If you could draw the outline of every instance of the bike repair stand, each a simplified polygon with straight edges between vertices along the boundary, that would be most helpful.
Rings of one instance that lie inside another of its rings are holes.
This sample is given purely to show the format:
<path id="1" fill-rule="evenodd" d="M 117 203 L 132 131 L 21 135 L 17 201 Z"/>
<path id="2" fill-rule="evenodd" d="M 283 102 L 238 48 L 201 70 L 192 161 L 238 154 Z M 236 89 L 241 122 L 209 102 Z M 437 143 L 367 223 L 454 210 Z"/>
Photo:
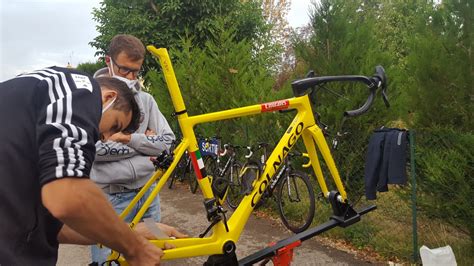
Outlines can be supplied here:
<path id="1" fill-rule="evenodd" d="M 293 255 L 293 249 L 301 245 L 301 242 L 327 231 L 337 226 L 346 227 L 360 221 L 360 217 L 365 214 L 376 209 L 375 205 L 370 206 L 358 212 L 353 209 L 352 206 L 347 203 L 343 203 L 339 201 L 339 192 L 331 191 L 328 198 L 333 210 L 333 214 L 329 221 L 320 225 L 306 230 L 302 232 L 282 240 L 276 243 L 272 243 L 269 247 L 265 248 L 238 261 L 238 265 L 252 265 L 260 261 L 265 260 L 262 265 L 263 265 L 271 259 L 275 266 L 285 266 L 290 265 Z"/>

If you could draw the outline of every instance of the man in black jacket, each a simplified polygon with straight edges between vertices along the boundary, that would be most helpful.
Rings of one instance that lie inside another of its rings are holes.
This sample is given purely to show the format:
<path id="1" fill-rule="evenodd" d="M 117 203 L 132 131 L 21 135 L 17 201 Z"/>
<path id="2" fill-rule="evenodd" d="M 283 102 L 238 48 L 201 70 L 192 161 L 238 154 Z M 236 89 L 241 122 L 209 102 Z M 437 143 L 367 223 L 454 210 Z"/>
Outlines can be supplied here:
<path id="1" fill-rule="evenodd" d="M 52 67 L 19 76 L 13 79 L 0 83 L 0 139 L 2 144 L 0 154 L 0 265 L 56 265 L 58 243 L 90 244 L 99 242 L 124 254 L 131 265 L 154 265 L 159 262 L 162 251 L 150 243 L 143 237 L 131 230 L 116 214 L 99 188 L 88 178 L 95 155 L 95 144 L 98 139 L 106 140 L 113 134 L 121 131 L 132 132 L 138 127 L 140 114 L 134 96 L 125 83 L 113 78 L 98 78 L 97 81 L 82 73 L 71 69 Z"/>

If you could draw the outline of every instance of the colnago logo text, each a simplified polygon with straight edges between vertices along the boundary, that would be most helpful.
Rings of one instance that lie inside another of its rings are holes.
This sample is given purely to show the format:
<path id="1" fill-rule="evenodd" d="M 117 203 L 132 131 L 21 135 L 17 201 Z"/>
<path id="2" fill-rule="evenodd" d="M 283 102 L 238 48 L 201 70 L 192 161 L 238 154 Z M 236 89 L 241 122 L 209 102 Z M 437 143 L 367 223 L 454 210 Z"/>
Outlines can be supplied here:
<path id="1" fill-rule="evenodd" d="M 257 204 L 256 197 L 257 195 L 261 196 L 266 189 L 271 180 L 271 179 L 278 169 L 283 162 L 284 159 L 287 155 L 293 146 L 295 145 L 296 141 L 303 131 L 305 123 L 301 122 L 293 129 L 288 130 L 286 134 L 290 135 L 287 142 L 283 147 L 278 155 L 278 157 L 272 164 L 273 167 L 269 167 L 268 163 L 264 169 L 268 168 L 269 170 L 265 177 L 265 179 L 260 183 L 259 188 L 252 196 L 251 206 L 253 207 Z"/>

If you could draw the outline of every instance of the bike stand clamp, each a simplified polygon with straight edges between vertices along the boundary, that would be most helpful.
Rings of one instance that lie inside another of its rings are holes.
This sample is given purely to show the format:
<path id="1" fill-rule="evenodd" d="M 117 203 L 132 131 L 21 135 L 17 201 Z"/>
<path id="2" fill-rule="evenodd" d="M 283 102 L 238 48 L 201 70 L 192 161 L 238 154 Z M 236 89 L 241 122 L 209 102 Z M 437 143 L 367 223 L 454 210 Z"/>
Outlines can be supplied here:
<path id="1" fill-rule="evenodd" d="M 331 191 L 329 195 L 328 199 L 333 211 L 331 218 L 339 222 L 339 226 L 344 227 L 344 228 L 353 224 L 360 221 L 361 217 L 359 213 L 353 209 L 353 207 L 348 203 L 339 202 L 338 197 L 340 196 L 339 192 Z"/>

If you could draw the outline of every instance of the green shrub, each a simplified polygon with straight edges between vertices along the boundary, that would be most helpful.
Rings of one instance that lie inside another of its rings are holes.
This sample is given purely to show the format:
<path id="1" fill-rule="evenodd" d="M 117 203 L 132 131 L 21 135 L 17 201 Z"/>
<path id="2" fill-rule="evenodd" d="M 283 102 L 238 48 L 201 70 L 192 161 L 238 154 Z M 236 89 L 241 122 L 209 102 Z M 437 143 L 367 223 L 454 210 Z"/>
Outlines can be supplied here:
<path id="1" fill-rule="evenodd" d="M 251 41 L 235 41 L 235 30 L 231 28 L 226 29 L 221 28 L 210 41 L 206 42 L 205 48 L 193 47 L 192 39 L 183 40 L 182 50 L 173 49 L 169 51 L 177 78 L 189 115 L 195 115 L 251 105 L 279 99 L 280 92 L 272 91 L 273 80 L 271 72 L 262 62 L 275 59 L 271 58 L 261 58 L 261 54 L 256 54 Z M 239 144 L 248 144 L 260 141 L 275 139 L 275 127 L 280 128 L 273 118 L 277 115 L 253 116 L 200 125 L 196 128 L 198 133 L 206 136 L 219 135 L 225 138 L 230 137 Z M 162 75 L 155 71 L 150 71 L 147 77 L 150 81 L 152 92 L 155 96 L 162 110 L 169 114 L 174 112 Z M 287 128 L 281 128 L 281 132 Z"/>
<path id="2" fill-rule="evenodd" d="M 98 62 L 90 62 L 82 63 L 78 64 L 77 69 L 81 71 L 85 72 L 92 76 L 93 76 L 96 71 L 106 66 L 105 62 L 101 61 L 96 61 Z"/>
<path id="3" fill-rule="evenodd" d="M 431 217 L 444 220 L 446 222 L 451 224 L 460 230 L 470 235 L 472 241 L 474 234 L 474 201 L 472 196 L 474 192 L 474 157 L 473 153 L 474 147 L 474 133 L 462 133 L 449 129 L 434 129 L 417 134 L 417 154 L 418 180 L 419 194 L 418 192 L 419 205 L 425 214 Z"/>

